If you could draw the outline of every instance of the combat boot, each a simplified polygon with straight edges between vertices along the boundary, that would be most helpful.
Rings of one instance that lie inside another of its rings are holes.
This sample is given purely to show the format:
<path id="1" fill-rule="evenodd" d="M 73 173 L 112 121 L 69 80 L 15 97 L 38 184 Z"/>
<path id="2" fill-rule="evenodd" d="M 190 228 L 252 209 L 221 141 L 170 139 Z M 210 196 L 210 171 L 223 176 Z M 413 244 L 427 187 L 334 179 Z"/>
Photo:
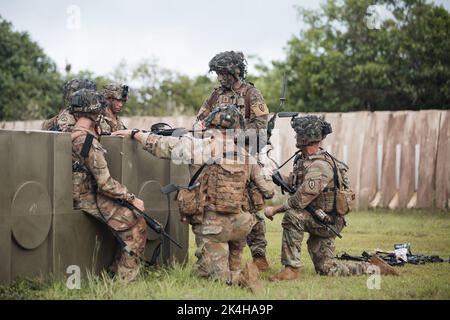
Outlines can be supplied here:
<path id="1" fill-rule="evenodd" d="M 376 266 L 380 269 L 380 273 L 383 275 L 392 275 L 399 276 L 399 273 L 391 266 L 379 257 L 377 255 L 373 255 L 369 261 L 369 263 L 370 263 Z"/>
<path id="2" fill-rule="evenodd" d="M 270 281 L 274 281 L 274 282 L 278 281 L 293 280 L 297 279 L 299 276 L 299 268 L 294 268 L 290 266 L 285 266 L 285 267 L 283 270 L 276 274 L 271 277 L 270 276 Z"/>
<path id="3" fill-rule="evenodd" d="M 136 280 L 140 270 L 140 265 L 139 260 L 136 256 L 131 256 L 127 253 L 123 253 L 120 259 L 117 264 L 117 271 L 116 276 L 117 274 L 118 279 L 121 283 L 126 284 Z"/>
<path id="4" fill-rule="evenodd" d="M 253 258 L 253 263 L 258 267 L 259 271 L 266 271 L 270 269 L 270 267 L 268 262 L 265 256 L 257 256 Z"/>
<path id="5" fill-rule="evenodd" d="M 243 270 L 242 271 L 240 280 L 239 284 L 243 287 L 249 288 L 254 294 L 262 289 L 262 285 L 259 279 L 259 271 L 257 266 L 252 262 L 247 262 Z"/>

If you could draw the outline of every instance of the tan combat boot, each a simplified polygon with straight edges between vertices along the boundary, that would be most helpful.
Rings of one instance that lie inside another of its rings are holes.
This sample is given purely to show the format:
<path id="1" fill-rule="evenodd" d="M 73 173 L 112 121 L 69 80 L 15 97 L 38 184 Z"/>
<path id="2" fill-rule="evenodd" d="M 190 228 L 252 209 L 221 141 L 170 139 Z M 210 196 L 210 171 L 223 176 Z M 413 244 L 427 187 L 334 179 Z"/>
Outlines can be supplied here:
<path id="1" fill-rule="evenodd" d="M 380 268 L 380 272 L 383 275 L 392 275 L 399 276 L 399 273 L 391 266 L 379 257 L 377 255 L 373 255 L 369 261 L 369 263 L 370 263 Z"/>
<path id="2" fill-rule="evenodd" d="M 266 271 L 270 269 L 269 263 L 268 262 L 266 258 L 267 257 L 262 256 L 258 256 L 253 258 L 253 263 L 258 267 L 259 271 Z"/>
<path id="3" fill-rule="evenodd" d="M 242 269 L 241 278 L 239 284 L 243 287 L 249 288 L 253 293 L 255 293 L 262 289 L 262 285 L 259 279 L 259 271 L 257 266 L 252 262 L 247 262 L 243 270 Z"/>
<path id="4" fill-rule="evenodd" d="M 123 253 L 120 259 L 117 264 L 117 271 L 116 276 L 117 274 L 118 279 L 121 283 L 126 284 L 136 280 L 140 270 L 140 264 L 138 258 L 133 256 L 129 256 L 127 253 Z"/>
<path id="5" fill-rule="evenodd" d="M 298 278 L 299 276 L 299 270 L 298 268 L 294 268 L 290 266 L 285 266 L 285 267 L 283 270 L 271 277 L 270 276 L 270 281 L 277 281 L 294 280 Z"/>

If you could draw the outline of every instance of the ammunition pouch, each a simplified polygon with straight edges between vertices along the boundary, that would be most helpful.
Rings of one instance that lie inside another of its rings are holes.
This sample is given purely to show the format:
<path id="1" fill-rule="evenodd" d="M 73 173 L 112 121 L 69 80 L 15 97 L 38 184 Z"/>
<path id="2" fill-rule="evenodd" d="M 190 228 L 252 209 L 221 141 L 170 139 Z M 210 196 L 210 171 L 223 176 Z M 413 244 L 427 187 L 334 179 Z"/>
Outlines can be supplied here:
<path id="1" fill-rule="evenodd" d="M 259 211 L 263 209 L 265 204 L 264 199 L 263 193 L 254 185 L 250 186 L 248 186 L 248 195 L 250 203 L 250 210 L 253 211 Z"/>
<path id="2" fill-rule="evenodd" d="M 203 210 L 205 202 L 204 196 L 202 190 L 203 190 L 201 186 L 191 190 L 186 189 L 182 189 L 178 191 L 176 199 L 178 203 L 180 215 L 187 217 L 203 214 Z"/>
<path id="3" fill-rule="evenodd" d="M 354 191 L 351 189 L 342 189 L 337 191 L 336 196 L 336 212 L 340 215 L 345 215 L 351 211 L 354 207 L 355 201 L 355 196 L 356 198 Z"/>
<path id="4" fill-rule="evenodd" d="M 206 196 L 204 192 L 204 187 L 202 183 L 198 187 L 191 189 L 183 189 L 179 190 L 176 197 L 179 209 L 179 212 L 182 217 L 189 217 L 203 214 L 205 204 Z M 192 177 L 189 183 L 189 187 L 193 186 L 203 170 L 207 164 L 203 164 Z"/>

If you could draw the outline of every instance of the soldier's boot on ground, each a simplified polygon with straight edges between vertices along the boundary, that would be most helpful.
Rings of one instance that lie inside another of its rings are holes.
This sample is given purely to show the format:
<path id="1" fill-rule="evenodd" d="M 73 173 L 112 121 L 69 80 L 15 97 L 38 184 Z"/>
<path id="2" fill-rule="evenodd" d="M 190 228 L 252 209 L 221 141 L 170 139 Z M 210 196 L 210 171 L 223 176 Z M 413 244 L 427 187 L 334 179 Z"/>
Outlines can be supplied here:
<path id="1" fill-rule="evenodd" d="M 140 267 L 140 263 L 138 258 L 134 256 L 130 256 L 129 254 L 124 252 L 121 257 L 117 264 L 117 272 L 116 274 L 120 282 L 127 284 L 132 281 L 136 280 L 139 273 Z"/>
<path id="2" fill-rule="evenodd" d="M 259 271 L 266 271 L 270 269 L 269 263 L 268 262 L 265 256 L 257 256 L 253 257 L 253 263 L 258 267 Z"/>
<path id="3" fill-rule="evenodd" d="M 285 267 L 283 270 L 276 274 L 271 277 L 270 276 L 270 281 L 276 282 L 277 281 L 283 281 L 294 280 L 298 278 L 299 276 L 299 268 L 294 268 L 290 266 L 285 266 Z"/>
<path id="4" fill-rule="evenodd" d="M 376 266 L 380 269 L 380 273 L 383 275 L 390 275 L 399 276 L 399 273 L 391 266 L 379 257 L 375 255 L 373 255 L 369 262 L 370 263 Z"/>
<path id="5" fill-rule="evenodd" d="M 241 277 L 239 283 L 240 286 L 248 288 L 254 293 L 258 292 L 262 289 L 262 285 L 259 279 L 259 271 L 257 266 L 252 262 L 247 262 L 243 270 L 242 269 Z"/>

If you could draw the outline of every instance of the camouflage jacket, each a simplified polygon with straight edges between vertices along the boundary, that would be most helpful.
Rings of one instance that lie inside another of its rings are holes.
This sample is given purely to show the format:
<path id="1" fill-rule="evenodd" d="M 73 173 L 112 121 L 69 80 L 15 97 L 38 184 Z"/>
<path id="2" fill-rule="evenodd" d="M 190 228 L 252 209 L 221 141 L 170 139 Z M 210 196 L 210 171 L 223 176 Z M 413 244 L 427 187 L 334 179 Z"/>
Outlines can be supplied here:
<path id="1" fill-rule="evenodd" d="M 226 89 L 221 87 L 215 88 L 211 95 L 207 98 L 201 107 L 197 115 L 198 120 L 205 120 L 209 114 L 216 106 L 226 104 L 235 104 L 239 106 L 245 119 L 245 129 L 266 129 L 267 126 L 269 110 L 261 93 L 251 84 L 243 82 L 237 90 Z"/>
<path id="2" fill-rule="evenodd" d="M 285 204 L 285 208 L 303 209 L 310 204 L 315 207 L 323 209 L 325 212 L 329 212 L 333 209 L 335 189 L 333 163 L 332 158 L 321 148 L 317 154 L 309 156 L 301 154 L 295 158 L 294 165 L 294 169 L 290 176 L 289 181 L 297 190 L 295 194 L 288 198 Z M 344 174 L 349 168 L 343 163 L 336 160 L 338 178 L 341 184 L 349 185 L 347 176 Z"/>
<path id="3" fill-rule="evenodd" d="M 269 199 L 273 198 L 274 194 L 275 186 L 272 181 L 271 176 L 264 174 L 264 167 L 259 164 L 257 165 L 252 165 L 250 168 L 251 171 L 250 174 L 251 179 L 247 185 L 249 212 L 255 213 L 263 208 L 265 203 L 265 199 Z"/>
<path id="4" fill-rule="evenodd" d="M 68 108 L 64 108 L 55 116 L 47 120 L 45 120 L 42 126 L 42 130 L 58 131 L 63 132 L 72 132 L 74 126 L 76 122 L 76 121 L 73 115 L 69 113 L 69 109 Z"/>
<path id="5" fill-rule="evenodd" d="M 108 133 L 108 134 L 119 130 L 123 130 L 127 129 L 126 127 L 119 117 L 117 115 L 115 120 L 113 117 L 105 116 L 103 116 L 100 122 L 101 130 L 102 128 L 102 133 Z"/>
<path id="6" fill-rule="evenodd" d="M 72 154 L 73 188 L 74 208 L 82 210 L 97 216 L 100 211 L 105 212 L 98 208 L 99 196 L 118 199 L 131 199 L 133 195 L 129 192 L 127 188 L 111 177 L 105 157 L 106 152 L 101 145 L 97 138 L 94 138 L 87 157 L 83 158 L 80 154 L 87 135 L 89 133 L 95 136 L 93 132 L 84 128 L 74 126 L 71 136 L 72 138 Z"/>

